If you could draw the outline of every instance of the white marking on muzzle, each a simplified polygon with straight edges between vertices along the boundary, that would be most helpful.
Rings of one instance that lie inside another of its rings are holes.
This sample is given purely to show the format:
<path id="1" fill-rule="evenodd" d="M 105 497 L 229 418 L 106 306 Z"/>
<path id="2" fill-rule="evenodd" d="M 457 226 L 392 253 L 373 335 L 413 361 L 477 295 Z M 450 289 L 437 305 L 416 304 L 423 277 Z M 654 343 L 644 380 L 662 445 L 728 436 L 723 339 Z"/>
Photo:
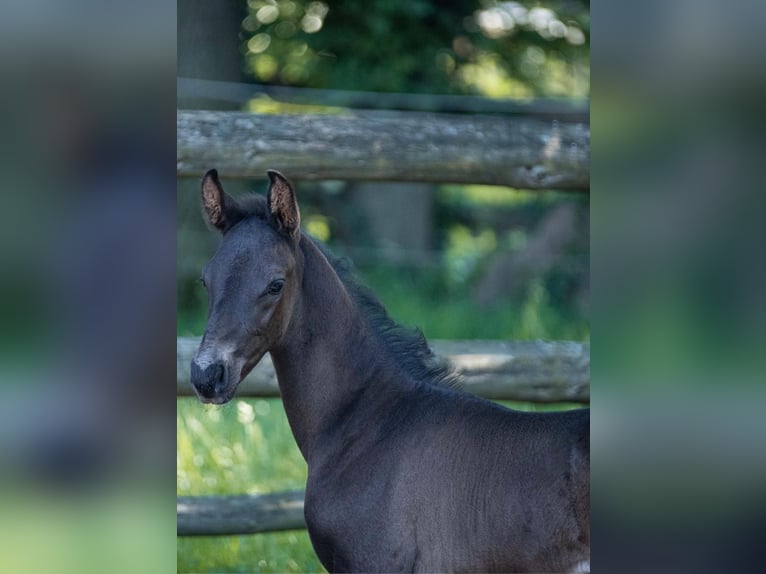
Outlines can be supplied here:
<path id="1" fill-rule="evenodd" d="M 590 573 L 590 563 L 589 559 L 584 561 L 579 561 L 571 572 L 573 574 Z"/>
<path id="2" fill-rule="evenodd" d="M 213 363 L 220 362 L 231 365 L 235 347 L 229 346 L 207 345 L 204 349 L 200 348 L 193 360 L 200 369 L 204 370 Z"/>

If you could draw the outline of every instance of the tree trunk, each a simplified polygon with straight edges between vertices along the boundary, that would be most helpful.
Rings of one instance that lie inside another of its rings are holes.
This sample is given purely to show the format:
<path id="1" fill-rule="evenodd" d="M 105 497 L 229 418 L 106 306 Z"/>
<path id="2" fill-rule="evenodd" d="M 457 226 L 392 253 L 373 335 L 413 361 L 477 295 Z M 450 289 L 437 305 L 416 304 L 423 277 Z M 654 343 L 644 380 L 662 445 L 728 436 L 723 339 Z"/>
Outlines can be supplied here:
<path id="1" fill-rule="evenodd" d="M 244 3 L 233 0 L 179 0 L 177 7 L 177 76 L 182 77 L 208 80 L 229 81 L 244 81 L 243 66 L 243 59 L 240 47 L 241 22 L 245 15 Z M 217 98 L 194 97 L 185 97 L 178 103 L 186 108 L 213 109 L 228 109 L 235 110 L 240 108 L 239 102 L 223 102 Z"/>

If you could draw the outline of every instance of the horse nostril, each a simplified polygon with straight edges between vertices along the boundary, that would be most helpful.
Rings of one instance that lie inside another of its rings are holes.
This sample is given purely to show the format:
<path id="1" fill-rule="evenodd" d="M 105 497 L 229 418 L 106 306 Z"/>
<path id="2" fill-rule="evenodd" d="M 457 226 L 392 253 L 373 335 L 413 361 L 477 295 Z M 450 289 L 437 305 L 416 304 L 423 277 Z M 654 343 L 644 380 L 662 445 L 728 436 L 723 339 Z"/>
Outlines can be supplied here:
<path id="1" fill-rule="evenodd" d="M 202 396 L 207 397 L 213 397 L 220 388 L 225 379 L 225 365 L 221 362 L 212 363 L 202 368 L 195 360 L 191 365 L 191 381 L 193 385 Z"/>
<path id="2" fill-rule="evenodd" d="M 207 376 L 206 377 L 208 382 L 214 385 L 218 384 L 223 380 L 224 376 L 224 367 L 222 363 L 216 363 L 209 365 L 205 371 Z"/>

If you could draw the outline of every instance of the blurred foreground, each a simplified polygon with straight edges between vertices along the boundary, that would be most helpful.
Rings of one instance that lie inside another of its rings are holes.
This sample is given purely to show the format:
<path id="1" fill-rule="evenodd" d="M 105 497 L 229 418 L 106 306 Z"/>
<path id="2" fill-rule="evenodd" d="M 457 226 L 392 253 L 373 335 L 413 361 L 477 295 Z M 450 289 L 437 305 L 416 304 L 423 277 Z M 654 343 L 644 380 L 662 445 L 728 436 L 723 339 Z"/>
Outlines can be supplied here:
<path id="1" fill-rule="evenodd" d="M 593 28 L 604 32 L 593 44 L 592 301 L 592 406 L 594 410 L 592 455 L 593 567 L 595 572 L 743 572 L 759 570 L 760 543 L 766 523 L 766 419 L 763 415 L 766 374 L 766 282 L 762 163 L 766 153 L 762 132 L 765 77 L 754 56 L 765 49 L 761 27 L 766 11 L 765 4 L 747 1 L 736 8 L 708 2 L 603 3 L 593 9 Z"/>
<path id="2" fill-rule="evenodd" d="M 167 572 L 173 569 L 175 542 L 172 480 L 175 400 L 173 391 L 175 218 L 174 127 L 175 3 L 140 2 L 125 6 L 113 2 L 84 6 L 80 2 L 5 2 L 0 29 L 0 67 L 4 80 L 0 111 L 4 132 L 0 162 L 3 175 L 3 224 L 0 229 L 0 374 L 4 393 L 0 411 L 0 568 L 3 572 Z"/>

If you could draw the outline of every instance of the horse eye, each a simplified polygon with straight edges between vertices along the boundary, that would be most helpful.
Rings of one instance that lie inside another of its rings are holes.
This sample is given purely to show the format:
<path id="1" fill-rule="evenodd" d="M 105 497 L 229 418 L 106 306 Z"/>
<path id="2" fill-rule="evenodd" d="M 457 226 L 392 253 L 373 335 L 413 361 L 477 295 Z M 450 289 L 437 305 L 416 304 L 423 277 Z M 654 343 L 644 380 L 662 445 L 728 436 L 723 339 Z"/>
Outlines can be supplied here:
<path id="1" fill-rule="evenodd" d="M 199 279 L 199 282 L 206 288 L 207 286 L 204 277 L 201 276 Z"/>
<path id="2" fill-rule="evenodd" d="M 274 295 L 279 294 L 282 289 L 284 285 L 284 280 L 276 280 L 272 282 L 269 286 L 268 291 L 269 294 Z"/>

